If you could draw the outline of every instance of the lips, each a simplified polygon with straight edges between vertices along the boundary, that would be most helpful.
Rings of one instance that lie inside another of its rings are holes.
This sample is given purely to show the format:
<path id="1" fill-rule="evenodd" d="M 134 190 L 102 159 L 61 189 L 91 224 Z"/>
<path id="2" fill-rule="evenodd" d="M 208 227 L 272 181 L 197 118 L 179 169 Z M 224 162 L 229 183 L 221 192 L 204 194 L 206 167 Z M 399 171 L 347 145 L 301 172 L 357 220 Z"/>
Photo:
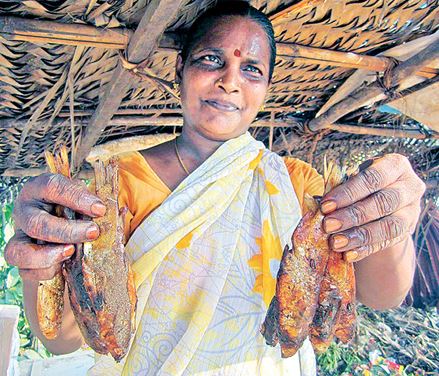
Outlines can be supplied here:
<path id="1" fill-rule="evenodd" d="M 202 101 L 206 104 L 220 111 L 227 112 L 234 112 L 239 110 L 238 106 L 231 102 L 217 99 L 209 99 Z"/>

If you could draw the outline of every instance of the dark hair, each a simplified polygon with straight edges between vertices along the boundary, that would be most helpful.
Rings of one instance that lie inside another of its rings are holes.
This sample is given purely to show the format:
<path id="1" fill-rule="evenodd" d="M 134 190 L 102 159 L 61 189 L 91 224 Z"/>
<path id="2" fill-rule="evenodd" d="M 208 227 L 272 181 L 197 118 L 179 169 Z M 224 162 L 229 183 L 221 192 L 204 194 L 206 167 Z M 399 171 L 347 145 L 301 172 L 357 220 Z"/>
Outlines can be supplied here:
<path id="1" fill-rule="evenodd" d="M 226 1 L 220 3 L 214 7 L 209 9 L 195 20 L 187 34 L 188 36 L 184 42 L 181 52 L 181 56 L 184 63 L 192 49 L 201 39 L 216 20 L 222 17 L 233 16 L 240 16 L 249 18 L 259 24 L 265 32 L 270 46 L 270 55 L 269 78 L 270 81 L 273 73 L 276 55 L 276 42 L 275 42 L 273 26 L 268 18 L 264 13 L 253 7 L 248 3 L 244 1 Z"/>

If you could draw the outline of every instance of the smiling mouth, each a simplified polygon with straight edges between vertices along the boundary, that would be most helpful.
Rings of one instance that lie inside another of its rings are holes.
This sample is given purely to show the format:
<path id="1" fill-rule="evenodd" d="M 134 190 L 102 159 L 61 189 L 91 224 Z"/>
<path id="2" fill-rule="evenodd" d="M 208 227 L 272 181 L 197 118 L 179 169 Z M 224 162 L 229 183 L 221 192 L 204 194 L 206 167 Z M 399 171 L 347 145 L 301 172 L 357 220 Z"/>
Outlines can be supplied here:
<path id="1" fill-rule="evenodd" d="M 228 102 L 221 101 L 215 100 L 204 100 L 203 102 L 216 109 L 221 111 L 228 112 L 233 112 L 238 111 L 238 107 L 232 103 Z"/>

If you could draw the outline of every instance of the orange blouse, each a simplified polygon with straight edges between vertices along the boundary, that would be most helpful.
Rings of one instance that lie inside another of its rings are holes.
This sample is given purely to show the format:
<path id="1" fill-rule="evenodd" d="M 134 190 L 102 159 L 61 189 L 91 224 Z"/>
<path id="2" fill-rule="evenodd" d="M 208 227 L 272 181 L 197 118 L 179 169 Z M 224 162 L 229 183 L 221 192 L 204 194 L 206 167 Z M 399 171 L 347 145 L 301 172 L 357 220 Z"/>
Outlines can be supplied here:
<path id="1" fill-rule="evenodd" d="M 145 218 L 154 210 L 170 195 L 171 191 L 153 170 L 142 155 L 138 152 L 129 152 L 119 156 L 119 207 L 127 206 L 128 210 L 125 219 L 125 225 L 124 229 L 125 239 L 129 240 L 129 237 Z M 323 178 L 319 175 L 317 171 L 308 164 L 295 158 L 285 157 L 284 160 L 300 205 L 303 210 L 303 201 L 305 193 L 312 195 L 322 195 L 323 191 Z"/>

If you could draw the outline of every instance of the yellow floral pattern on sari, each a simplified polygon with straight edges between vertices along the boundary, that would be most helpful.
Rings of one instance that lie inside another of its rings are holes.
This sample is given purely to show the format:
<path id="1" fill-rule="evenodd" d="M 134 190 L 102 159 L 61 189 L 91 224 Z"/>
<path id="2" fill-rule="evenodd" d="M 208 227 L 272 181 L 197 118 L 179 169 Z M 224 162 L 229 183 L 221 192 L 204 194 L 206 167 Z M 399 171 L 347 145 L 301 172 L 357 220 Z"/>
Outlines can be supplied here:
<path id="1" fill-rule="evenodd" d="M 282 248 L 279 237 L 273 235 L 267 219 L 263 223 L 263 228 L 261 237 L 257 237 L 255 240 L 261 252 L 252 257 L 248 262 L 249 266 L 255 270 L 257 274 L 254 286 L 253 291 L 262 294 L 265 305 L 268 307 L 275 293 L 276 285 L 276 276 L 277 270 L 273 265 L 279 266 L 282 255 Z"/>

